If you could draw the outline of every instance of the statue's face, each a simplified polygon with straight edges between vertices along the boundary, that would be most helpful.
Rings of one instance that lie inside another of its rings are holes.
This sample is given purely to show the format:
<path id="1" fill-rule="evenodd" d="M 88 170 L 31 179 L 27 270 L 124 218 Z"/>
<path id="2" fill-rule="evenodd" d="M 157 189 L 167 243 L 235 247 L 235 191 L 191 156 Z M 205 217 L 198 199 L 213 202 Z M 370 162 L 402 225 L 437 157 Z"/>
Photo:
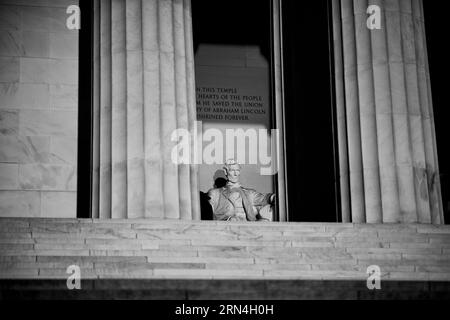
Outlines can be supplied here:
<path id="1" fill-rule="evenodd" d="M 239 181 L 240 171 L 240 166 L 238 165 L 231 165 L 226 171 L 227 180 L 233 183 L 237 183 Z"/>

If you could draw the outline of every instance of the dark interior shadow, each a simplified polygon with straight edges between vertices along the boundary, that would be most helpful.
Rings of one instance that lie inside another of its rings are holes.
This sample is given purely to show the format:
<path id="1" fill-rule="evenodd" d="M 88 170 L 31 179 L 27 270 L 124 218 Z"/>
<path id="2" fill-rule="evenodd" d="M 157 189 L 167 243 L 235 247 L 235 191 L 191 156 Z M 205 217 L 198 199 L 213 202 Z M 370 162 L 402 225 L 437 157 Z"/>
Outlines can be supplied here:
<path id="1" fill-rule="evenodd" d="M 224 170 L 222 169 L 220 169 L 216 171 L 213 178 L 214 182 L 214 188 L 221 188 L 225 186 L 227 181 Z"/>
<path id="2" fill-rule="evenodd" d="M 211 206 L 209 202 L 210 196 L 209 198 L 208 194 L 200 191 L 200 202 L 201 216 L 201 220 L 213 220 L 213 212 Z"/>
<path id="3" fill-rule="evenodd" d="M 209 202 L 210 196 L 209 198 L 208 194 L 200 191 L 200 199 L 201 219 L 204 220 L 213 220 L 213 211 Z M 216 188 L 221 188 L 225 186 L 227 181 L 224 170 L 221 169 L 216 171 L 213 177 L 214 184 L 213 187 Z"/>

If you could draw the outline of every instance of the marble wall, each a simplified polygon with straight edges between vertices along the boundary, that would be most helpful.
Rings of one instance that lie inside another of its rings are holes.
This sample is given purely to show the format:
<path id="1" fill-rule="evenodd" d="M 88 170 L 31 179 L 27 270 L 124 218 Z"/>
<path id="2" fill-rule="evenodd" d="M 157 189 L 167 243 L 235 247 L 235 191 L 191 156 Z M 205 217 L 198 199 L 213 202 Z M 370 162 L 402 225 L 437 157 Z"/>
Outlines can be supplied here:
<path id="1" fill-rule="evenodd" d="M 66 21 L 69 16 L 66 12 L 67 6 L 79 3 L 74 0 L 42 0 L 34 1 L 12 0 L 0 0 L 0 217 L 10 216 L 31 217 L 76 217 L 77 118 L 78 94 L 78 30 L 69 30 L 66 26 Z"/>

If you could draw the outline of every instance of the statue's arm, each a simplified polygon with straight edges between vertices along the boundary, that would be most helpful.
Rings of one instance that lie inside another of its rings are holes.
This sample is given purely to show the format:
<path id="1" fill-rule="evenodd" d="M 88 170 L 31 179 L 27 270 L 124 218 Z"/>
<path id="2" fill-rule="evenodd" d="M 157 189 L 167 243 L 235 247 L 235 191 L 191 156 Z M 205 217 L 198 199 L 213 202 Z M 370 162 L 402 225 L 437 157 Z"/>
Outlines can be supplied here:
<path id="1" fill-rule="evenodd" d="M 223 209 L 225 209 L 221 203 L 220 204 L 221 193 L 221 189 L 211 189 L 208 193 L 209 199 L 210 197 L 209 202 L 211 206 L 213 213 L 213 219 L 216 220 L 227 220 L 230 216 L 228 211 Z"/>
<path id="2" fill-rule="evenodd" d="M 252 204 L 255 206 L 264 206 L 269 204 L 273 204 L 275 200 L 275 194 L 271 193 L 266 194 L 262 193 L 260 193 L 254 190 L 250 190 Z"/>
<path id="3" fill-rule="evenodd" d="M 215 189 L 212 189 L 208 191 L 209 200 L 208 200 L 211 206 L 213 212 L 214 214 L 218 205 L 219 197 L 219 191 Z"/>

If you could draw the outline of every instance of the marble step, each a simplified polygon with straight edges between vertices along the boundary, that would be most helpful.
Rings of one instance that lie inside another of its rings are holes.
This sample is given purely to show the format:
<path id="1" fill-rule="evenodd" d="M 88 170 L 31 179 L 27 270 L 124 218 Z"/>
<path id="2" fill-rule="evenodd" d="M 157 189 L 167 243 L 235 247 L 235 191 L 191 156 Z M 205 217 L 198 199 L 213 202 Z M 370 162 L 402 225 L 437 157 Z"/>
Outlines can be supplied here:
<path id="1" fill-rule="evenodd" d="M 43 229 L 20 230 L 9 228 L 0 232 L 0 243 L 3 243 L 9 239 L 17 239 L 18 242 L 27 243 L 27 239 L 64 239 L 65 241 L 80 242 L 84 239 L 109 239 L 132 240 L 136 239 L 141 240 L 181 240 L 185 239 L 192 240 L 194 244 L 204 242 L 205 239 L 212 241 L 217 244 L 238 241 L 241 243 L 251 244 L 256 242 L 268 245 L 283 246 L 287 242 L 293 243 L 294 246 L 304 243 L 332 242 L 341 243 L 384 243 L 389 242 L 396 243 L 443 243 L 450 244 L 450 235 L 445 233 L 421 233 L 407 232 L 399 233 L 394 230 L 390 233 L 380 235 L 380 234 L 361 233 L 360 231 L 350 231 L 346 230 L 340 233 L 320 232 L 321 231 L 313 232 L 304 231 L 300 228 L 295 234 L 291 232 L 267 232 L 263 230 L 253 230 L 242 233 L 237 233 L 232 230 L 203 230 L 177 231 L 169 230 L 147 231 L 139 231 L 123 228 L 113 228 L 109 229 L 105 228 L 97 229 L 91 227 L 89 231 L 81 230 L 65 230 Z"/>
<path id="2" fill-rule="evenodd" d="M 94 230 L 110 229 L 133 230 L 149 230 L 153 231 L 174 230 L 182 232 L 197 231 L 233 231 L 237 232 L 254 231 L 274 232 L 278 235 L 280 231 L 286 236 L 300 232 L 310 232 L 321 233 L 325 232 L 338 233 L 345 233 L 346 230 L 354 234 L 360 233 L 364 235 L 377 234 L 383 235 L 385 233 L 390 234 L 394 231 L 404 233 L 446 234 L 450 233 L 449 229 L 438 226 L 411 224 L 402 225 L 398 224 L 345 224 L 323 223 L 243 223 L 209 221 L 149 220 L 135 220 L 131 219 L 117 220 L 68 219 L 23 218 L 19 221 L 13 218 L 0 218 L 0 231 L 6 231 L 10 230 L 19 231 L 27 231 L 43 229 L 47 232 L 53 229 L 59 231 L 68 232 L 77 231 L 88 232 Z"/>
<path id="3" fill-rule="evenodd" d="M 67 279 L 67 266 L 78 265 L 86 279 L 113 278 L 163 278 L 226 279 L 246 278 L 265 279 L 367 279 L 367 266 L 379 264 L 384 279 L 399 279 L 445 281 L 450 279 L 450 228 L 445 226 L 412 225 L 376 225 L 301 223 L 252 223 L 242 224 L 207 221 L 129 220 L 51 219 L 22 219 L 0 218 L 0 279 L 30 279 Z"/>
<path id="4" fill-rule="evenodd" d="M 338 280 L 354 280 L 367 281 L 367 273 L 363 270 L 343 270 L 339 269 L 327 270 L 297 270 L 275 269 L 197 269 L 171 268 L 164 269 L 152 268 L 143 269 L 139 268 L 119 269 L 109 267 L 101 269 L 92 269 L 82 270 L 80 275 L 82 280 L 95 279 L 131 279 L 135 278 L 150 279 L 258 279 L 281 279 Z M 64 268 L 60 269 L 54 268 L 1 270 L 0 279 L 57 279 L 65 281 L 69 275 Z M 394 270 L 381 272 L 381 280 L 387 280 L 431 281 L 450 281 L 450 272 L 408 271 L 398 269 Z"/>

